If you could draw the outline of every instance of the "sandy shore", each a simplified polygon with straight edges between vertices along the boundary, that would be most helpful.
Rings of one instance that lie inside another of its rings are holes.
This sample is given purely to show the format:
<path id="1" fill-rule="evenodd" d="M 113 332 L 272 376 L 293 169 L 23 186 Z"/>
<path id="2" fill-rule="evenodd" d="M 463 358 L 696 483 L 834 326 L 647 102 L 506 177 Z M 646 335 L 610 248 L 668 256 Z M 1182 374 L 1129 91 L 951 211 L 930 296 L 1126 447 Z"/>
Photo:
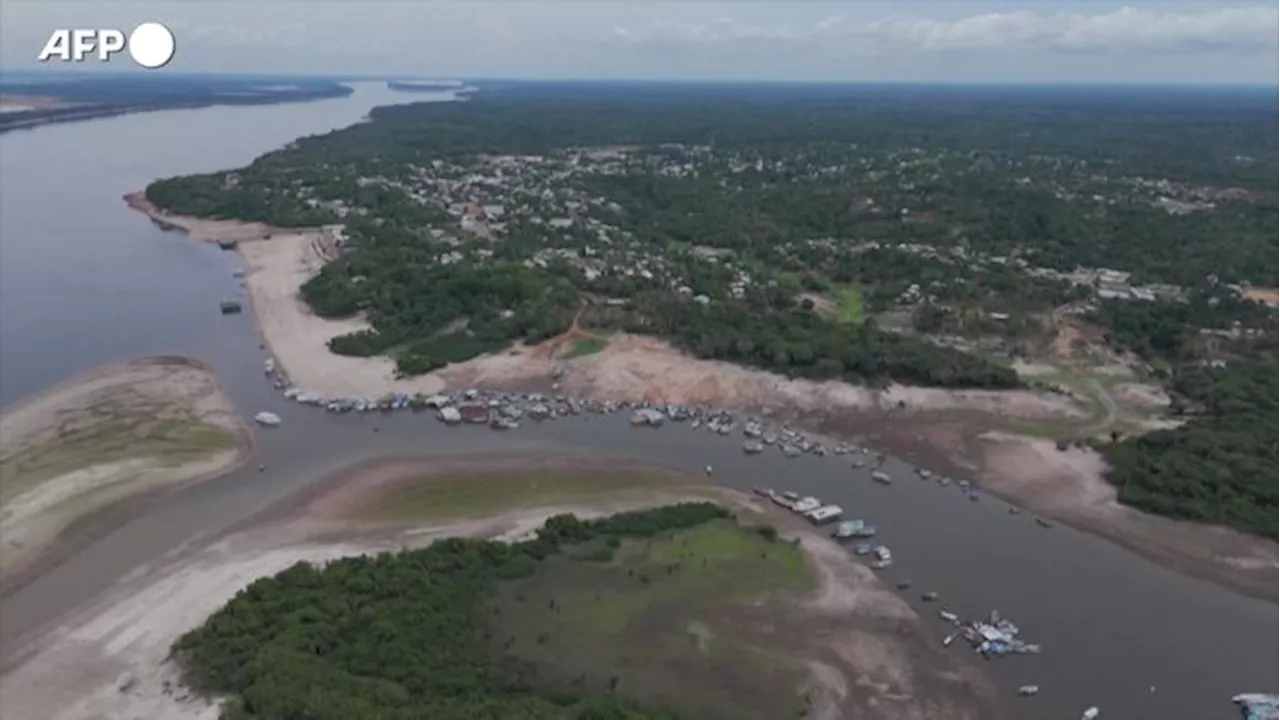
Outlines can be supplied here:
<path id="1" fill-rule="evenodd" d="M 556 340 L 480 358 L 416 378 L 397 380 L 390 359 L 342 357 L 329 352 L 326 343 L 334 336 L 370 327 L 362 318 L 334 321 L 316 317 L 298 297 L 298 287 L 322 268 L 332 251 L 322 230 L 274 230 L 265 226 L 168 215 L 133 196 L 129 205 L 200 240 L 235 239 L 246 264 L 246 284 L 263 343 L 299 389 L 329 397 L 380 397 L 390 392 L 431 393 L 450 388 L 546 388 L 557 370 L 561 392 L 587 398 L 684 403 L 795 414 L 838 436 L 873 436 L 888 449 L 907 448 L 939 461 L 936 469 L 979 474 L 984 484 L 1009 501 L 1117 541 L 1157 561 L 1255 595 L 1276 598 L 1277 543 L 1219 528 L 1152 517 L 1117 504 L 1113 488 L 1103 479 L 1105 464 L 1097 454 L 1083 449 L 1060 454 L 1050 441 L 1008 433 L 982 438 L 990 430 L 1007 428 L 1011 422 L 1085 424 L 1097 421 L 1074 397 L 1027 391 L 948 390 L 894 385 L 880 391 L 842 383 L 796 380 L 727 363 L 694 359 L 653 338 L 615 334 L 602 352 L 566 361 L 555 358 Z M 1155 406 L 1168 400 L 1157 391 L 1132 383 L 1116 387 L 1118 397 L 1135 405 Z"/>
<path id="2" fill-rule="evenodd" d="M 4 548 L 0 560 L 0 581 L 12 581 L 59 543 L 72 540 L 67 529 L 86 517 L 151 491 L 223 474 L 240 462 L 250 450 L 252 433 L 230 403 L 210 369 L 200 362 L 180 357 L 150 357 L 100 369 L 69 380 L 0 413 L 0 532 Z"/>
<path id="3" fill-rule="evenodd" d="M 1105 463 L 1097 453 L 1080 449 L 1058 450 L 1052 441 L 992 431 L 979 435 L 973 443 L 983 468 L 983 487 L 1027 508 L 1114 541 L 1158 563 L 1231 587 L 1248 595 L 1271 599 L 1277 598 L 1278 547 L 1275 542 L 1222 527 L 1171 519 L 1146 513 L 1118 503 L 1116 488 L 1104 480 Z"/>
<path id="4" fill-rule="evenodd" d="M 343 513 L 395 486 L 400 480 L 438 473 L 501 472 L 534 466 L 580 469 L 602 463 L 597 459 L 531 456 L 496 460 L 410 461 L 365 464 L 334 475 L 282 513 L 122 584 L 101 601 L 22 650 L 23 661 L 0 678 L 0 690 L 7 714 L 56 720 L 157 718 L 213 720 L 218 707 L 181 691 L 168 656 L 172 641 L 199 623 L 254 579 L 281 571 L 298 561 L 321 562 L 338 557 L 425 545 L 441 537 L 464 536 L 514 540 L 526 537 L 551 515 L 569 511 L 587 517 L 696 498 L 714 497 L 742 515 L 757 515 L 779 525 L 783 533 L 799 539 L 817 573 L 821 587 L 801 604 L 820 633 L 814 633 L 815 650 L 824 652 L 810 664 L 824 717 L 862 717 L 950 719 L 995 717 L 991 703 L 994 693 L 975 667 L 942 653 L 910 607 L 885 587 L 875 574 L 813 530 L 744 495 L 717 488 L 690 487 L 635 497 L 512 511 L 485 520 L 379 530 L 366 524 L 342 526 Z"/>

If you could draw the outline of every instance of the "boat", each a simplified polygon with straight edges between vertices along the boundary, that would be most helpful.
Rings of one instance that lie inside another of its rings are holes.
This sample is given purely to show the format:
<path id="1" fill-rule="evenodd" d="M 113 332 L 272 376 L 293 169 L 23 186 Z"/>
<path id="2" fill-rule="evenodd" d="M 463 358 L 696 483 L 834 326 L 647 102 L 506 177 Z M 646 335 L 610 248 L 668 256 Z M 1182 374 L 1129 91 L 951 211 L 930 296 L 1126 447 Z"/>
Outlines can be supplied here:
<path id="1" fill-rule="evenodd" d="M 1086 709 L 1081 716 L 1081 720 L 1094 720 L 1100 716 L 1100 710 L 1095 705 Z"/>
<path id="2" fill-rule="evenodd" d="M 854 545 L 853 553 L 858 556 L 862 556 L 869 555 L 872 551 L 872 545 L 865 543 Z"/>
<path id="3" fill-rule="evenodd" d="M 888 474 L 878 470 L 871 473 L 871 478 L 876 482 L 885 485 L 891 484 L 892 480 Z"/>
<path id="4" fill-rule="evenodd" d="M 255 414 L 253 419 L 259 424 L 265 426 L 272 427 L 280 425 L 282 421 L 278 415 L 270 412 L 263 411 Z"/>
<path id="5" fill-rule="evenodd" d="M 1017 691 L 1018 695 L 1026 697 L 1032 696 L 1038 694 L 1040 686 L 1031 684 L 1029 685 L 1024 685 L 1019 687 Z"/>
<path id="6" fill-rule="evenodd" d="M 855 537 L 855 533 L 865 527 L 865 522 L 861 519 L 841 522 L 833 532 L 832 536 L 838 539 L 847 539 Z"/>
<path id="7" fill-rule="evenodd" d="M 220 310 L 222 314 L 239 314 L 242 310 L 241 302 L 234 300 L 225 300 L 220 303 Z"/>
<path id="8" fill-rule="evenodd" d="M 885 546 L 881 545 L 873 548 L 872 553 L 875 559 L 871 565 L 872 569 L 883 569 L 891 566 L 893 561 L 891 551 Z"/>
<path id="9" fill-rule="evenodd" d="M 764 450 L 764 445 L 757 441 L 749 440 L 743 443 L 743 452 L 749 455 L 758 454 Z"/>
<path id="10" fill-rule="evenodd" d="M 958 621 L 958 617 L 956 614 L 949 612 L 945 610 L 940 610 L 938 614 L 941 619 L 945 621 L 954 623 Z"/>
<path id="11" fill-rule="evenodd" d="M 949 647 L 960 633 L 956 632 L 948 635 L 944 637 L 943 642 L 943 647 Z"/>
<path id="12" fill-rule="evenodd" d="M 274 372 L 276 364 L 273 358 L 267 358 L 264 362 L 264 373 L 267 374 Z"/>
<path id="13" fill-rule="evenodd" d="M 1257 693 L 1241 693 L 1230 698 L 1233 702 L 1239 705 L 1245 720 L 1275 720 L 1280 717 L 1280 699 L 1275 694 Z"/>
<path id="14" fill-rule="evenodd" d="M 821 525 L 838 520 L 843 514 L 843 509 L 836 505 L 827 505 L 805 513 L 805 515 L 814 525 Z"/>
<path id="15" fill-rule="evenodd" d="M 930 591 L 922 594 L 921 599 L 926 602 L 931 602 L 937 600 L 939 596 L 939 593 L 935 591 Z"/>
<path id="16" fill-rule="evenodd" d="M 806 514 L 823 506 L 822 501 L 813 497 L 807 497 L 795 502 L 792 507 L 793 511 L 799 514 Z"/>

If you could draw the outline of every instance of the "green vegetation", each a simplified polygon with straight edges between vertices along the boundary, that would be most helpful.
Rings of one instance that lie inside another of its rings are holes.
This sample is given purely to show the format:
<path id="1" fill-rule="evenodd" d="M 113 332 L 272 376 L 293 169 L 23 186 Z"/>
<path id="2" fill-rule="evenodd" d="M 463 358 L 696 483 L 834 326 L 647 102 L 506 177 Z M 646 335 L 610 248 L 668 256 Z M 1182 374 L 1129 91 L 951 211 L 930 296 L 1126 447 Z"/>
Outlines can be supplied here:
<path id="1" fill-rule="evenodd" d="M 276 576 L 256 581 L 173 647 L 190 686 L 230 698 L 222 713 L 227 720 L 310 718 L 315 720 L 520 718 L 524 719 L 777 718 L 780 704 L 799 705 L 775 682 L 797 678 L 765 651 L 740 651 L 714 631 L 735 602 L 772 590 L 809 587 L 795 548 L 734 527 L 725 509 L 697 502 L 582 522 L 570 515 L 550 518 L 535 540 L 514 545 L 458 539 L 442 540 L 423 550 L 342 559 L 319 568 L 302 562 Z M 688 630 L 693 612 L 720 611 L 700 620 L 706 630 L 696 636 Z M 612 549 L 612 559 L 574 558 L 590 547 Z"/>
<path id="2" fill-rule="evenodd" d="M 575 337 L 571 342 L 569 349 L 561 356 L 565 359 L 571 359 L 595 354 L 601 352 L 607 347 L 608 343 L 606 339 L 595 337 Z"/>
<path id="3" fill-rule="evenodd" d="M 1171 386 L 1199 412 L 1187 424 L 1172 430 L 1160 430 L 1104 447 L 1111 469 L 1109 479 L 1119 487 L 1119 499 L 1141 509 L 1165 515 L 1221 524 L 1274 538 L 1278 526 L 1276 459 L 1279 454 L 1277 421 L 1278 367 L 1274 361 L 1236 364 L 1222 369 L 1187 368 L 1176 376 Z"/>
<path id="4" fill-rule="evenodd" d="M 671 487 L 681 482 L 677 476 L 648 471 L 556 470 L 541 472 L 480 473 L 430 476 L 402 484 L 362 511 L 362 515 L 371 519 L 399 522 L 439 518 L 457 518 L 478 517 L 517 507 L 532 507 L 601 497 L 632 489 Z"/>
<path id="5" fill-rule="evenodd" d="M 549 559 L 533 578 L 504 586 L 498 594 L 496 625 L 503 649 L 546 670 L 547 679 L 570 686 L 606 687 L 617 676 L 620 691 L 674 708 L 689 718 L 776 718 L 792 716 L 800 703 L 785 689 L 796 687 L 803 678 L 802 668 L 783 654 L 771 656 L 756 643 L 768 642 L 752 629 L 745 603 L 770 592 L 807 590 L 815 582 L 798 548 L 788 542 L 772 541 L 729 520 L 720 520 L 645 540 L 625 540 L 613 547 L 601 539 L 580 546 L 564 557 Z"/>
<path id="6" fill-rule="evenodd" d="M 837 295 L 839 308 L 838 321 L 842 323 L 854 325 L 862 324 L 865 318 L 864 301 L 862 293 L 859 289 L 850 287 L 841 288 Z"/>

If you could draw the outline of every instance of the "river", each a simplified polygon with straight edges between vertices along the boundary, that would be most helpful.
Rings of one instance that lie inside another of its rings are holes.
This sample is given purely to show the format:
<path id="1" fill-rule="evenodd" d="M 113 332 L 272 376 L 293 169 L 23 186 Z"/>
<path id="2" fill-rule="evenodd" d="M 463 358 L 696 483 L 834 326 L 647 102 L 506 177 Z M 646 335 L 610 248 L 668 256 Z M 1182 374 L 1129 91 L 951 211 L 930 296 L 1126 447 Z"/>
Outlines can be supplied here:
<path id="1" fill-rule="evenodd" d="M 497 433 L 481 429 L 445 428 L 426 416 L 404 413 L 378 418 L 330 415 L 284 401 L 266 383 L 250 316 L 220 316 L 217 302 L 242 292 L 232 274 L 238 256 L 161 231 L 122 203 L 121 196 L 158 177 L 236 167 L 301 135 L 320 133 L 358 121 L 375 105 L 425 99 L 375 86 L 360 86 L 352 97 L 298 104 L 157 112 L 46 127 L 0 135 L 0 405 L 105 363 L 153 353 L 189 354 L 209 361 L 242 411 L 271 410 L 284 418 L 282 427 L 260 433 L 258 455 L 268 472 L 252 468 L 173 494 L 6 598 L 0 608 L 0 638 L 10 640 L 60 617 L 138 568 L 193 540 L 216 534 L 329 472 L 357 461 L 392 454 L 547 450 L 605 453 L 696 471 L 712 463 L 721 482 L 743 488 L 760 483 L 815 494 L 877 522 L 897 561 L 891 576 L 915 581 L 908 597 L 940 639 L 947 627 L 933 617 L 941 605 L 968 617 L 996 608 L 1020 625 L 1028 641 L 1044 644 L 1043 655 L 1004 658 L 988 664 L 1011 718 L 1075 718 L 1090 704 L 1117 718 L 1237 718 L 1228 698 L 1236 692 L 1276 690 L 1278 608 L 1166 570 L 1101 540 L 1061 527 L 1045 530 L 991 498 L 967 503 L 956 490 L 909 477 L 908 467 L 891 463 L 895 485 L 882 488 L 837 459 L 742 456 L 739 437 L 722 438 L 676 426 L 655 430 L 628 428 L 623 418 L 578 418 Z M 1012 698 L 1013 687 L 1039 683 L 1043 694 L 1030 700 Z M 936 606 L 916 602 L 926 588 L 942 593 Z"/>

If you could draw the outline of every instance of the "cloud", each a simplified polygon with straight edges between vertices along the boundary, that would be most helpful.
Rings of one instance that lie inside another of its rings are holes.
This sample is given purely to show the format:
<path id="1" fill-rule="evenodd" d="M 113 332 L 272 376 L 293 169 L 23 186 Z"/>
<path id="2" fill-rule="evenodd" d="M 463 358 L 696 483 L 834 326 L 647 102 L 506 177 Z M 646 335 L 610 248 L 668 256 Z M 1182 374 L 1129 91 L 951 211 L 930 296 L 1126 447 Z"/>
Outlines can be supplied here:
<path id="1" fill-rule="evenodd" d="M 1047 15 L 1026 11 L 987 13 L 951 20 L 891 16 L 874 20 L 831 17 L 803 26 L 743 24 L 726 17 L 689 25 L 653 24 L 646 27 L 614 26 L 608 40 L 639 45 L 712 47 L 742 45 L 781 47 L 803 45 L 813 49 L 850 54 L 876 54 L 907 50 L 929 52 L 1022 50 L 1101 53 L 1145 52 L 1186 52 L 1224 50 L 1264 50 L 1276 47 L 1280 13 L 1274 5 L 1238 8 L 1221 8 L 1199 13 L 1176 13 L 1126 7 L 1110 12 L 1091 14 L 1061 12 Z"/>

